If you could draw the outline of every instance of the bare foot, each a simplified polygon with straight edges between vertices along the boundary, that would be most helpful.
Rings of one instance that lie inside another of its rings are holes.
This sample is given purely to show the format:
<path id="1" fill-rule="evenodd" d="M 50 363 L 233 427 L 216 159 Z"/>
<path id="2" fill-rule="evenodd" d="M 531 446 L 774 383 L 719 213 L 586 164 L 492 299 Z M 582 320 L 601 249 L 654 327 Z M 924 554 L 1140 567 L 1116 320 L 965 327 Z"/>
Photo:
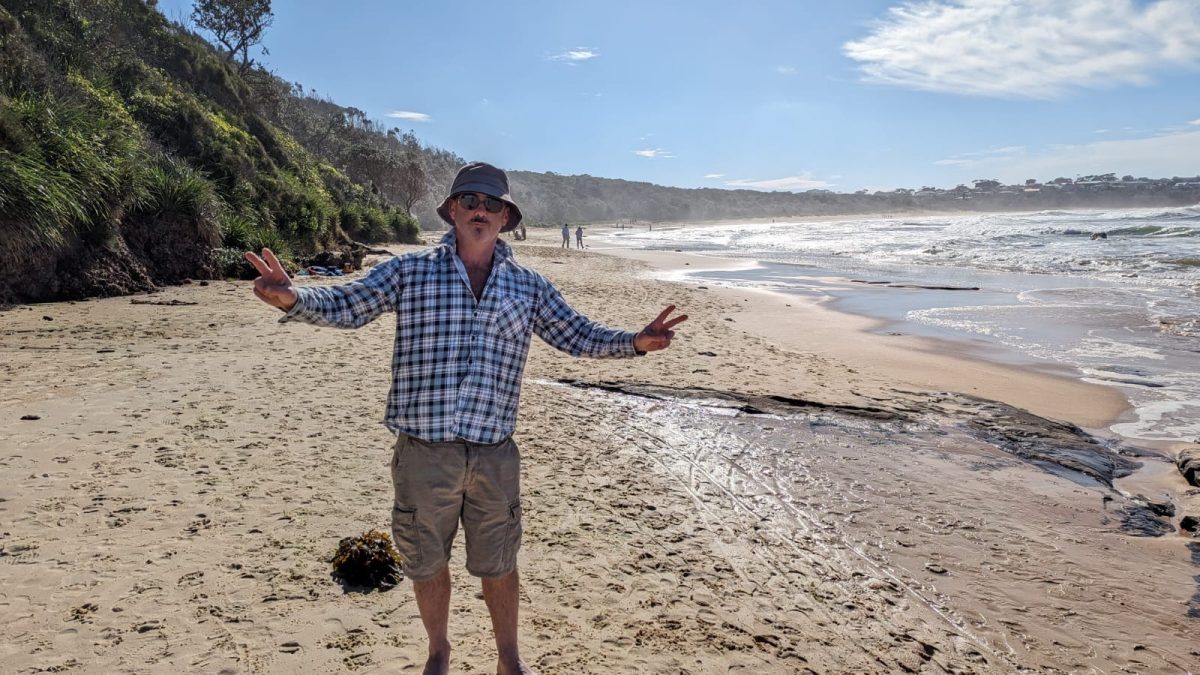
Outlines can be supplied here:
<path id="1" fill-rule="evenodd" d="M 515 666 L 507 665 L 502 662 L 498 662 L 497 675 L 538 675 L 537 671 L 534 670 L 525 664 L 522 660 L 518 659 Z"/>
<path id="2" fill-rule="evenodd" d="M 443 652 L 431 653 L 427 660 L 423 671 L 423 675 L 447 675 L 449 672 L 449 649 Z"/>

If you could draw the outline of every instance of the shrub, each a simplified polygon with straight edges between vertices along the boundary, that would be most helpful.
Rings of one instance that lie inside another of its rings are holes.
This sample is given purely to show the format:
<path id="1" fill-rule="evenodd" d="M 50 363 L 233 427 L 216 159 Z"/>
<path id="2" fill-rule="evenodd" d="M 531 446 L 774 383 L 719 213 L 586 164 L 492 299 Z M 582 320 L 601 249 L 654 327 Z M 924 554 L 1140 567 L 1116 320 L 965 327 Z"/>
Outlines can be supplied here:
<path id="1" fill-rule="evenodd" d="M 189 278 L 207 278 L 215 273 L 212 250 L 220 245 L 221 233 L 218 218 L 223 206 L 212 184 L 201 174 L 179 159 L 162 157 L 143 171 L 140 195 L 121 224 L 121 232 L 130 251 L 147 269 L 156 283 L 173 283 Z"/>
<path id="2" fill-rule="evenodd" d="M 389 224 L 394 240 L 402 243 L 413 244 L 423 243 L 420 237 L 420 229 L 419 225 L 414 218 L 407 214 L 400 211 L 393 211 L 389 218 Z"/>
<path id="3" fill-rule="evenodd" d="M 240 254 L 245 251 L 253 251 L 258 252 L 265 248 L 269 248 L 282 259 L 292 257 L 291 247 L 278 232 L 268 226 L 259 224 L 245 214 L 227 214 L 221 221 L 222 246 L 228 249 L 235 250 Z"/>
<path id="4" fill-rule="evenodd" d="M 136 173 L 140 158 L 141 137 L 136 126 L 112 98 L 81 77 L 71 75 L 73 101 L 60 101 L 47 95 L 25 94 L 8 101 L 0 121 L 5 143 L 0 148 L 0 233 L 5 241 L 5 254 L 17 257 L 40 250 L 44 252 L 60 247 L 73 236 L 87 236 L 101 242 L 111 233 L 115 219 L 136 193 Z"/>
<path id="5" fill-rule="evenodd" d="M 145 171 L 143 182 L 143 192 L 136 206 L 136 211 L 157 218 L 191 221 L 196 224 L 198 232 L 203 239 L 213 241 L 214 245 L 220 237 L 217 215 L 220 208 L 220 202 L 213 186 L 204 176 L 179 159 L 165 157 Z"/>

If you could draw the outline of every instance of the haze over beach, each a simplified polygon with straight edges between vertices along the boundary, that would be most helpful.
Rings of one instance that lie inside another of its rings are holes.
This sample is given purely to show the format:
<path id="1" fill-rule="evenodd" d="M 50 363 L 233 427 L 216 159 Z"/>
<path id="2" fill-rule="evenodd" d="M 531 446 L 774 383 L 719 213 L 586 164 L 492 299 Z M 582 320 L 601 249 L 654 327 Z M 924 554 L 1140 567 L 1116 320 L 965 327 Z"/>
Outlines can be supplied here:
<path id="1" fill-rule="evenodd" d="M 357 282 L 378 264 L 434 246 L 447 229 L 436 212 L 462 163 L 481 159 L 508 170 L 523 226 L 502 236 L 518 262 L 544 275 L 574 308 L 608 325 L 636 331 L 670 303 L 687 315 L 669 349 L 635 359 L 576 360 L 535 339 L 524 374 L 515 435 L 522 458 L 521 652 L 538 673 L 1067 672 L 1200 673 L 1200 62 L 1200 5 L 1189 0 L 1057 0 L 800 3 L 333 3 L 254 0 L 0 0 L 0 383 L 0 672 L 420 672 L 428 648 L 411 585 L 354 585 L 334 563 L 340 542 L 391 524 L 390 433 L 382 424 L 395 336 L 388 316 L 353 332 L 288 323 L 257 300 L 244 250 L 273 249 L 301 289 Z M 480 586 L 464 572 L 462 535 L 452 553 L 451 672 L 491 671 L 497 654 Z"/>

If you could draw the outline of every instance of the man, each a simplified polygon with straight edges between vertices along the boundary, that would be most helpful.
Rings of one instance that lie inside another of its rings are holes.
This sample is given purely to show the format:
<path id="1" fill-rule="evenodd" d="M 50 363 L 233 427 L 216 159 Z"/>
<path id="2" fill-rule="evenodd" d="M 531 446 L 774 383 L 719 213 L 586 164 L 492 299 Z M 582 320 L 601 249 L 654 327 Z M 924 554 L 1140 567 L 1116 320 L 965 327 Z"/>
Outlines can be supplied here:
<path id="1" fill-rule="evenodd" d="M 570 231 L 568 223 L 564 223 L 561 231 L 563 239 L 561 248 L 570 248 Z"/>
<path id="2" fill-rule="evenodd" d="M 450 649 L 447 633 L 450 594 L 449 555 L 460 520 L 466 534 L 466 570 L 480 577 L 499 655 L 497 673 L 532 673 L 519 658 L 517 634 L 519 586 L 516 556 L 522 533 L 519 493 L 519 455 L 512 439 L 522 376 L 532 332 L 558 349 L 576 356 L 629 357 L 667 348 L 684 316 L 668 319 L 675 306 L 669 306 L 639 334 L 604 327 L 575 312 L 543 276 L 516 263 L 499 233 L 513 230 L 521 220 L 520 210 L 510 196 L 506 174 L 492 165 L 476 163 L 462 167 L 438 213 L 451 227 L 438 246 L 381 262 L 364 279 L 339 286 L 295 288 L 271 250 L 245 255 L 260 273 L 253 290 L 261 300 L 286 312 L 281 321 L 299 320 L 318 325 L 352 328 L 363 326 L 387 310 L 397 313 L 392 382 L 385 422 L 398 436 L 391 463 L 395 497 L 392 513 L 392 534 L 412 583 L 430 647 L 425 673 L 447 673 Z"/>
<path id="3" fill-rule="evenodd" d="M 575 233 L 576 237 L 577 247 L 582 250 L 584 248 L 583 239 L 583 230 L 582 226 L 578 226 Z"/>

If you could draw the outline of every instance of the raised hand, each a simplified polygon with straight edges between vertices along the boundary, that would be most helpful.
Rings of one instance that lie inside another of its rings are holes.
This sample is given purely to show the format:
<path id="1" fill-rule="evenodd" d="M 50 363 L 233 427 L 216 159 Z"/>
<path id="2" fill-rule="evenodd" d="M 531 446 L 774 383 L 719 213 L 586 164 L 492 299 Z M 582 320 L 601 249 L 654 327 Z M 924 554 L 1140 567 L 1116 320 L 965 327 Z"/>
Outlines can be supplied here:
<path id="1" fill-rule="evenodd" d="M 287 273 L 278 259 L 270 249 L 264 248 L 261 257 L 250 251 L 245 252 L 244 257 L 253 265 L 260 275 L 254 282 L 254 292 L 257 297 L 264 302 L 285 311 L 290 310 L 298 300 L 298 295 Z"/>
<path id="2" fill-rule="evenodd" d="M 672 328 L 687 319 L 687 315 L 682 315 L 669 320 L 666 319 L 675 309 L 675 305 L 668 305 L 654 320 L 634 337 L 634 348 L 641 352 L 649 352 L 668 348 L 675 333 Z"/>

